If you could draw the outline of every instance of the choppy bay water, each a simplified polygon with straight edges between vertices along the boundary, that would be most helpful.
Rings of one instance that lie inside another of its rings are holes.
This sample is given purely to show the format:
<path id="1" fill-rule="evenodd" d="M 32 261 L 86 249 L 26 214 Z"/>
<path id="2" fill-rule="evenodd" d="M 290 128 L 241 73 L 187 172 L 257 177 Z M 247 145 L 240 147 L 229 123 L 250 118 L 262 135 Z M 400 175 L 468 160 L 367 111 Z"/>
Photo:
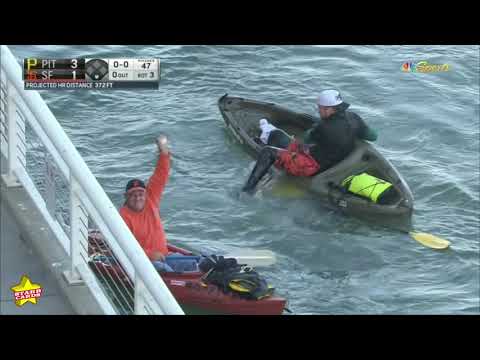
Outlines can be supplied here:
<path id="1" fill-rule="evenodd" d="M 288 298 L 291 310 L 299 314 L 468 314 L 480 312 L 479 181 L 479 48 L 474 46 L 169 46 L 9 46 L 18 59 L 29 56 L 58 58 L 81 57 L 159 57 L 162 62 L 161 89 L 153 91 L 41 91 L 42 95 L 113 202 L 120 207 L 125 183 L 132 177 L 149 178 L 155 157 L 154 138 L 160 131 L 169 134 L 174 155 L 171 176 L 160 209 L 169 240 L 177 244 L 214 251 L 227 251 L 246 247 L 272 250 L 277 254 L 279 263 L 263 271 L 279 294 Z M 351 107 L 380 133 L 376 145 L 405 177 L 415 196 L 414 224 L 417 229 L 447 238 L 453 243 L 451 249 L 440 252 L 425 248 L 405 235 L 344 217 L 324 209 L 310 199 L 287 199 L 268 194 L 255 198 L 237 196 L 254 162 L 225 130 L 216 102 L 224 93 L 274 102 L 302 112 L 314 113 L 314 99 L 320 89 L 337 87 Z M 437 64 L 450 64 L 450 71 L 442 73 L 404 73 L 400 69 L 402 63 L 422 60 Z"/>

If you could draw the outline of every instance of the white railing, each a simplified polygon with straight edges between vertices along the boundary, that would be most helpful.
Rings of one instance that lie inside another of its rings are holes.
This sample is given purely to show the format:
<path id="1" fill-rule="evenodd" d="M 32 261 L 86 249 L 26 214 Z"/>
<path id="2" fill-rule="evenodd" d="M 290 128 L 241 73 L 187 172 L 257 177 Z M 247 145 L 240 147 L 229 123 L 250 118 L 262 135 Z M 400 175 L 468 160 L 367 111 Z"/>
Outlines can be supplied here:
<path id="1" fill-rule="evenodd" d="M 38 92 L 33 90 L 23 90 L 22 69 L 8 48 L 2 45 L 0 56 L 0 133 L 1 151 L 7 160 L 6 174 L 1 175 L 8 186 L 23 186 L 48 225 L 56 241 L 65 249 L 70 263 L 69 270 L 64 274 L 70 284 L 83 283 L 89 288 L 105 314 L 116 314 L 121 313 L 108 290 L 98 279 L 92 271 L 88 248 L 88 233 L 91 222 L 95 224 L 128 277 L 133 289 L 130 293 L 118 288 L 118 284 L 112 285 L 126 302 L 131 304 L 127 313 L 142 314 L 183 314 L 182 310 L 136 240 L 112 203 Z M 53 175 L 48 173 L 56 170 L 66 185 L 69 199 L 64 210 L 69 215 L 70 223 L 68 228 L 60 222 L 48 198 L 54 189 L 44 189 L 44 198 L 34 179 L 34 169 L 30 169 L 27 162 L 37 154 L 27 139 L 29 132 L 34 135 L 50 160 L 47 160 L 47 175 L 43 184 L 55 183 Z"/>

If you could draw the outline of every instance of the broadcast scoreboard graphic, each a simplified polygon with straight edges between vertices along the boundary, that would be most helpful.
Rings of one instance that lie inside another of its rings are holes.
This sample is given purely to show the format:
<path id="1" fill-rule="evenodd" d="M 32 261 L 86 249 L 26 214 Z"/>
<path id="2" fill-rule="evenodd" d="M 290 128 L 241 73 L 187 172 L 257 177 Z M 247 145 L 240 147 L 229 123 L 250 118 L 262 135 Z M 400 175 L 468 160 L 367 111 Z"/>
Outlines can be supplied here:
<path id="1" fill-rule="evenodd" d="M 97 58 L 46 59 L 36 58 L 25 58 L 23 69 L 24 88 L 33 90 L 50 89 L 158 89 L 160 78 L 160 60 L 149 58 L 117 58 L 113 59 Z"/>

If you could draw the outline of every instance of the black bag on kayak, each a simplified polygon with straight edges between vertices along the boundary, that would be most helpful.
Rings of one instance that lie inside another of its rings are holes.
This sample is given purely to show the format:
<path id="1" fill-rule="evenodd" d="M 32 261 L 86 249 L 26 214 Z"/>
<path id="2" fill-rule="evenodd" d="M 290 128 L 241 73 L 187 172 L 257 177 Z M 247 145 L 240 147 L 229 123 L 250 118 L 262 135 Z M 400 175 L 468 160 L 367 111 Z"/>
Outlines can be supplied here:
<path id="1" fill-rule="evenodd" d="M 239 271 L 227 275 L 225 281 L 228 285 L 228 288 L 233 291 L 248 299 L 259 300 L 273 295 L 275 289 L 267 283 L 265 279 L 253 269 L 247 266 L 243 266 Z"/>
<path id="2" fill-rule="evenodd" d="M 225 293 L 233 292 L 246 299 L 259 300 L 271 296 L 274 292 L 274 288 L 268 285 L 265 279 L 260 275 L 251 267 L 237 263 L 236 259 L 212 255 L 203 259 L 199 265 L 201 271 L 205 272 L 203 279 L 204 281 L 218 286 Z"/>
<path id="3" fill-rule="evenodd" d="M 239 266 L 235 258 L 225 258 L 222 256 L 210 255 L 212 256 L 203 257 L 199 263 L 199 268 L 202 272 L 206 273 L 213 268 L 217 270 L 221 270 L 230 268 L 234 268 Z"/>

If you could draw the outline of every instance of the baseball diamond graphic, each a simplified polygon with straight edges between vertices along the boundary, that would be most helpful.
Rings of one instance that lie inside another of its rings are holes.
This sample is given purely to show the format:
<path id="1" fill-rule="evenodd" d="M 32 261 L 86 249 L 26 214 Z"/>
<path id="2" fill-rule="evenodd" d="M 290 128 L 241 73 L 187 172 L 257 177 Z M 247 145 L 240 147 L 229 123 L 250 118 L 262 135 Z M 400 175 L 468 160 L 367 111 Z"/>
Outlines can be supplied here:
<path id="1" fill-rule="evenodd" d="M 104 61 L 100 59 L 94 59 L 89 61 L 88 61 L 86 65 L 86 72 L 89 77 L 93 80 L 101 80 L 108 72 L 108 64 Z"/>

